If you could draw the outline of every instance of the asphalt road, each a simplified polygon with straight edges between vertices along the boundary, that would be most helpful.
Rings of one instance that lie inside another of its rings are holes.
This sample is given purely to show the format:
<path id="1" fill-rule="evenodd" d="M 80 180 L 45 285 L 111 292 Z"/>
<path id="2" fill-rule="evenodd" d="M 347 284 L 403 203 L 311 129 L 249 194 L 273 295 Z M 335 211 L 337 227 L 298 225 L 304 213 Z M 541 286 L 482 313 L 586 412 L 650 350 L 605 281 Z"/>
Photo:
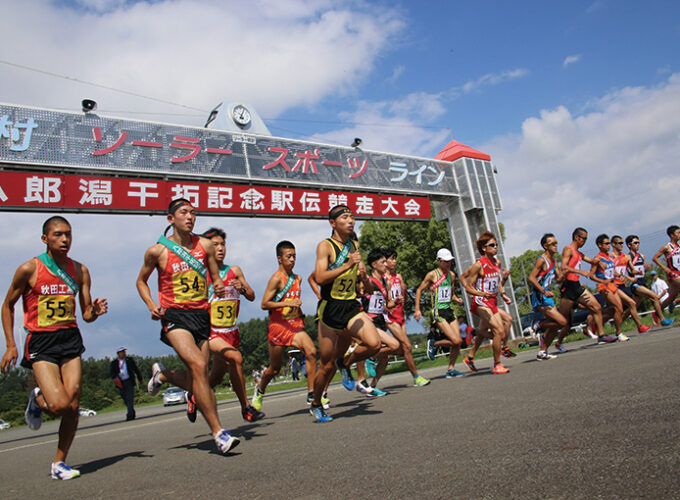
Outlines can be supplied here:
<path id="1" fill-rule="evenodd" d="M 228 457 L 217 454 L 204 422 L 188 423 L 183 407 L 138 409 L 138 420 L 126 423 L 122 412 L 83 418 L 68 461 L 82 471 L 82 477 L 71 481 L 52 481 L 47 473 L 56 448 L 56 422 L 47 423 L 36 433 L 22 427 L 0 433 L 0 495 L 3 499 L 60 497 L 77 498 L 371 498 L 680 498 L 680 328 L 667 328 L 614 345 L 595 346 L 591 340 L 568 344 L 570 351 L 553 360 L 537 362 L 531 350 L 506 363 L 512 373 L 500 377 L 489 374 L 490 360 L 479 360 L 480 374 L 447 380 L 441 367 L 422 372 L 433 381 L 424 388 L 411 387 L 408 373 L 387 376 L 381 385 L 391 394 L 372 400 L 336 385 L 331 388 L 333 423 L 314 424 L 300 391 L 265 397 L 266 420 L 253 424 L 241 421 L 238 407 L 231 402 L 219 405 L 221 420 L 243 441 Z"/>

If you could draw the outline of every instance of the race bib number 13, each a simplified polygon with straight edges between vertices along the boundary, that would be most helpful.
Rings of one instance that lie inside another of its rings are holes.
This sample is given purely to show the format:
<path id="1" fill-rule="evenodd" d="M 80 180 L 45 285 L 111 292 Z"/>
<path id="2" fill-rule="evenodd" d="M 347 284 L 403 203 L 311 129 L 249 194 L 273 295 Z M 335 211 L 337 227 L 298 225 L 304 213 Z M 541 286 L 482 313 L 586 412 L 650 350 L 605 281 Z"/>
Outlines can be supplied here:
<path id="1" fill-rule="evenodd" d="M 44 295 L 38 297 L 38 326 L 45 327 L 57 324 L 75 321 L 75 304 L 74 295 Z"/>
<path id="2" fill-rule="evenodd" d="M 172 275 L 175 301 L 180 303 L 196 301 L 204 299 L 207 297 L 206 288 L 206 282 L 204 278 L 192 269 Z"/>

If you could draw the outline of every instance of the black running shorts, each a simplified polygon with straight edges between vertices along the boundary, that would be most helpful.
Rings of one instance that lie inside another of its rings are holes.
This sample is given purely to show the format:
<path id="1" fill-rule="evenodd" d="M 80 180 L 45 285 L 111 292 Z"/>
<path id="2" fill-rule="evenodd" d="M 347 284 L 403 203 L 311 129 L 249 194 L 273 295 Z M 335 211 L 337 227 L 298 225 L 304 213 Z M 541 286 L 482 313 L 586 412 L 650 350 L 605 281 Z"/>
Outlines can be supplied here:
<path id="1" fill-rule="evenodd" d="M 161 341 L 168 345 L 172 346 L 167 337 L 167 333 L 173 330 L 178 329 L 186 330 L 192 334 L 197 345 L 201 342 L 209 340 L 211 331 L 210 314 L 209 309 L 166 309 L 162 318 Z"/>
<path id="2" fill-rule="evenodd" d="M 586 289 L 577 281 L 565 280 L 560 290 L 562 297 L 577 303 L 583 294 Z"/>
<path id="3" fill-rule="evenodd" d="M 323 300 L 319 307 L 319 314 L 323 323 L 330 328 L 337 330 L 344 330 L 352 319 L 362 312 L 361 306 L 358 300 L 354 299 L 350 300 Z"/>
<path id="4" fill-rule="evenodd" d="M 29 332 L 25 342 L 24 355 L 21 361 L 21 366 L 31 369 L 35 361 L 45 361 L 59 365 L 61 361 L 79 357 L 85 350 L 82 339 L 81 333 L 77 327 L 66 328 L 51 332 Z"/>
<path id="5" fill-rule="evenodd" d="M 433 309 L 433 318 L 435 322 L 442 322 L 451 323 L 456 320 L 453 310 L 450 308 L 445 308 L 441 309 Z"/>

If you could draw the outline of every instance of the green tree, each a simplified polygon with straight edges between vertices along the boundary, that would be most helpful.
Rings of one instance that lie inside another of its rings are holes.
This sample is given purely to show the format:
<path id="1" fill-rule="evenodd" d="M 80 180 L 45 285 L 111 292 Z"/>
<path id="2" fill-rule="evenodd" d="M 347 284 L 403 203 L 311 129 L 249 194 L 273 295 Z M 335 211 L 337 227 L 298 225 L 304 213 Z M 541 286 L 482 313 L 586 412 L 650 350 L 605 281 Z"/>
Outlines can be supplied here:
<path id="1" fill-rule="evenodd" d="M 529 249 L 519 256 L 510 258 L 510 274 L 515 293 L 515 298 L 517 302 L 520 315 L 529 314 L 532 310 L 530 296 L 528 290 L 532 287 L 527 280 L 538 258 L 543 252 L 542 250 L 533 250 Z"/>

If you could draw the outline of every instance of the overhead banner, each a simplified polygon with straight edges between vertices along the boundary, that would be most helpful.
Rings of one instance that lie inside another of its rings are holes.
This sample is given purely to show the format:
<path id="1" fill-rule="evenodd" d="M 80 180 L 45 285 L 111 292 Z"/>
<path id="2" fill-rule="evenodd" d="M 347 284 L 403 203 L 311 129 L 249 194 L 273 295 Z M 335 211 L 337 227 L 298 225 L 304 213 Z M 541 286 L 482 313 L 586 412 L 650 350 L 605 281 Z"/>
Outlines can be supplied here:
<path id="1" fill-rule="evenodd" d="M 85 174 L 143 175 L 169 178 L 180 176 L 220 182 L 299 186 L 341 191 L 375 192 L 427 196 L 434 194 L 459 196 L 459 188 L 452 163 L 417 157 L 273 137 L 200 128 L 101 117 L 93 113 L 72 113 L 0 104 L 0 164 L 41 168 L 55 167 Z"/>
<path id="2" fill-rule="evenodd" d="M 306 189 L 183 181 L 169 181 L 150 178 L 126 178 L 101 176 L 57 175 L 33 172 L 0 171 L 0 209 L 25 211 L 52 210 L 103 213 L 150 213 L 165 214 L 170 200 L 180 197 L 188 199 L 199 213 L 218 215 L 302 217 L 307 218 L 325 218 L 332 207 L 339 204 L 348 205 L 358 218 L 426 220 L 430 218 L 430 202 L 428 198 L 385 194 L 325 191 Z"/>

